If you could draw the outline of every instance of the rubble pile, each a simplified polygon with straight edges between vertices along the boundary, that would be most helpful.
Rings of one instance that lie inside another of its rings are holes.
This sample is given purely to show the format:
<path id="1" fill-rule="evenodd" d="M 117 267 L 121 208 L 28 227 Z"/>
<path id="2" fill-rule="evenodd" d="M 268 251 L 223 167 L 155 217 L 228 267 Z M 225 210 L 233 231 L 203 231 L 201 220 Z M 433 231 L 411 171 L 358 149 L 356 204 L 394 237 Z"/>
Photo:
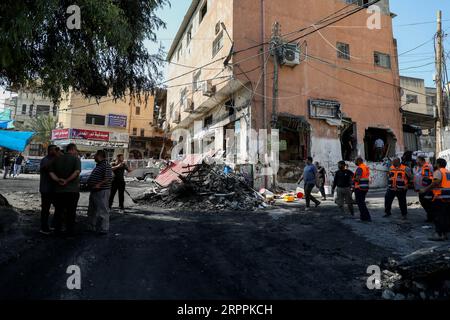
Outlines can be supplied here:
<path id="1" fill-rule="evenodd" d="M 390 259 L 383 264 L 384 269 L 381 282 L 383 299 L 392 300 L 439 300 L 444 299 L 446 300 L 450 298 L 450 245 L 446 245 L 439 247 L 435 247 L 428 249 L 423 249 L 415 252 L 405 257 L 398 261 Z"/>
<path id="2" fill-rule="evenodd" d="M 145 193 L 136 199 L 139 202 L 165 208 L 177 208 L 207 211 L 218 210 L 246 210 L 251 211 L 256 209 L 265 207 L 264 197 L 249 186 L 244 176 L 232 173 L 225 173 L 224 165 L 213 164 L 211 165 L 204 162 L 200 164 L 185 166 L 183 174 L 178 174 L 178 179 L 165 188 L 158 186 Z"/>

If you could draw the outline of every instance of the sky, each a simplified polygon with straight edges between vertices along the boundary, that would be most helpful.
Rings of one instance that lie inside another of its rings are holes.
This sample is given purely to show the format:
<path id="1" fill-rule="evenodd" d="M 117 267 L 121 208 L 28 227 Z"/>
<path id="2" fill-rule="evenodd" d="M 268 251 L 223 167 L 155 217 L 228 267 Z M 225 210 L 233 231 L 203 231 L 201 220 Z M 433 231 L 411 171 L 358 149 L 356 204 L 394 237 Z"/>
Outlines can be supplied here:
<path id="1" fill-rule="evenodd" d="M 449 36 L 445 39 L 444 45 L 447 52 L 450 52 L 450 0 L 390 0 L 391 11 L 398 16 L 393 20 L 394 26 L 394 35 L 398 42 L 398 49 L 400 57 L 400 70 L 401 75 L 421 78 L 425 79 L 427 86 L 434 86 L 433 78 L 434 72 L 434 65 L 422 66 L 434 62 L 434 56 L 433 41 L 429 41 L 436 31 L 436 14 L 439 9 L 443 11 L 443 29 L 446 30 Z M 168 27 L 157 32 L 159 40 L 158 44 L 147 43 L 147 47 L 150 52 L 155 52 L 160 44 L 168 51 L 186 12 L 192 0 L 171 0 L 171 7 L 167 7 L 157 12 L 157 15 L 161 17 Z M 0 111 L 4 97 L 9 95 L 0 88 Z M 429 40 L 427 44 L 413 51 L 406 53 L 405 52 L 418 46 Z M 218 1 L 228 1 L 226 0 L 215 0 Z"/>

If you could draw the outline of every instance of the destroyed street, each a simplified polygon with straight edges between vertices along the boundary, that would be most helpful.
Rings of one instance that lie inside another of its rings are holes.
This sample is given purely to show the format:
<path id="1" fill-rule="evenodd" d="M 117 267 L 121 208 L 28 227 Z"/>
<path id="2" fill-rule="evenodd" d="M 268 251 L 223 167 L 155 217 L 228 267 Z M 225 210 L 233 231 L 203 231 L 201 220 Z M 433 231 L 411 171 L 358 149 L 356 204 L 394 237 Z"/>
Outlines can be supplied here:
<path id="1" fill-rule="evenodd" d="M 339 213 L 333 201 L 326 201 L 318 208 L 305 212 L 304 201 L 277 204 L 266 208 L 212 211 L 193 210 L 161 208 L 140 203 L 135 205 L 128 197 L 125 204 L 129 208 L 124 215 L 114 211 L 111 217 L 110 233 L 99 241 L 96 235 L 85 233 L 88 193 L 82 193 L 78 213 L 78 226 L 76 238 L 70 239 L 49 238 L 38 233 L 39 211 L 38 176 L 28 175 L 2 181 L 0 191 L 16 209 L 2 209 L 0 243 L 0 298 L 5 299 L 27 298 L 31 299 L 292 299 L 436 299 L 436 293 L 430 282 L 415 280 L 410 282 L 411 289 L 406 290 L 397 283 L 388 288 L 400 269 L 394 266 L 394 261 L 417 250 L 433 247 L 437 244 L 426 240 L 433 226 L 423 223 L 424 215 L 414 194 L 408 197 L 410 215 L 406 221 L 400 219 L 398 208 L 394 206 L 393 217 L 389 219 L 382 218 L 384 192 L 371 191 L 368 200 L 373 219 L 373 224 L 360 223 L 358 219 Z M 385 271 L 381 289 L 369 290 L 367 286 L 367 268 L 374 265 Z M 69 276 L 66 272 L 69 265 L 79 266 L 81 274 L 81 290 L 68 290 L 66 283 Z M 126 185 L 133 197 L 140 195 L 148 188 L 148 183 L 132 181 Z"/>

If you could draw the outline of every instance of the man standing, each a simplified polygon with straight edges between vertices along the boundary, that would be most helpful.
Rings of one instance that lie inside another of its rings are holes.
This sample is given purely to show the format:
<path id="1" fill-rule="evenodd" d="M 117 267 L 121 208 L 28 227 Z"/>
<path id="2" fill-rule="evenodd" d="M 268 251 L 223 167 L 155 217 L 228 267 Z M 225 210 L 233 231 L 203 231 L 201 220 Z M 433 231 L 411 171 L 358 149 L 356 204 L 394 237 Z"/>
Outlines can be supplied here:
<path id="1" fill-rule="evenodd" d="M 340 209 L 344 212 L 344 203 L 347 203 L 349 211 L 352 216 L 354 215 L 353 203 L 351 187 L 352 183 L 353 172 L 347 169 L 346 170 L 346 165 L 345 161 L 339 161 L 338 166 L 339 170 L 335 174 L 334 180 L 332 188 L 332 194 L 334 195 L 336 189 L 337 192 L 336 199 L 336 203 Z"/>
<path id="2" fill-rule="evenodd" d="M 57 183 L 55 186 L 55 214 L 54 218 L 55 224 L 55 235 L 61 235 L 62 230 L 63 218 L 66 224 L 66 229 L 67 235 L 72 236 L 74 235 L 75 222 L 76 218 L 76 211 L 80 195 L 79 192 L 79 177 L 81 170 L 81 162 L 78 156 L 78 151 L 75 143 L 67 145 L 65 154 L 55 159 L 49 170 L 51 178 Z"/>
<path id="3" fill-rule="evenodd" d="M 22 154 L 20 152 L 19 154 L 15 160 L 14 165 L 14 172 L 13 177 L 17 177 L 21 173 L 21 169 L 24 158 Z"/>
<path id="4" fill-rule="evenodd" d="M 433 195 L 432 203 L 433 215 L 434 213 L 433 220 L 435 224 L 436 235 L 428 240 L 437 241 L 443 241 L 448 240 L 447 234 L 450 230 L 450 171 L 446 169 L 447 163 L 445 159 L 437 159 L 436 164 L 437 169 L 433 175 L 433 183 L 420 191 L 423 195 L 432 190 Z"/>
<path id="5" fill-rule="evenodd" d="M 367 222 L 371 222 L 371 217 L 366 204 L 366 197 L 369 190 L 370 175 L 370 171 L 368 167 L 364 163 L 363 158 L 357 158 L 355 163 L 358 167 L 355 172 L 353 179 L 355 194 L 356 201 L 360 212 L 360 217 L 361 221 Z"/>
<path id="6" fill-rule="evenodd" d="M 381 138 L 377 138 L 379 139 L 376 139 L 374 144 L 375 154 L 375 160 L 378 162 L 383 160 L 384 152 L 384 148 L 385 144 L 384 142 Z"/>
<path id="7" fill-rule="evenodd" d="M 390 168 L 388 180 L 388 188 L 385 197 L 385 217 L 391 216 L 391 212 L 393 200 L 397 197 L 401 211 L 402 217 L 405 220 L 407 216 L 407 198 L 408 184 L 411 178 L 411 174 L 410 170 L 406 165 L 402 164 L 400 158 L 396 158 L 393 160 L 393 164 Z"/>
<path id="8" fill-rule="evenodd" d="M 297 184 L 299 184 L 303 179 L 304 183 L 304 187 L 306 204 L 306 210 L 309 210 L 310 206 L 310 201 L 314 202 L 316 207 L 320 206 L 320 201 L 319 201 L 311 194 L 314 187 L 315 187 L 317 179 L 317 169 L 313 163 L 313 161 L 312 157 L 308 157 L 306 163 L 306 167 L 305 165 L 304 171 Z"/>
<path id="9" fill-rule="evenodd" d="M 426 222 L 432 222 L 432 214 L 433 214 L 431 197 L 432 199 L 432 193 L 430 190 L 428 194 L 419 193 L 420 190 L 427 187 L 431 185 L 433 177 L 433 166 L 425 160 L 425 159 L 422 155 L 417 158 L 417 166 L 414 171 L 414 187 L 416 192 L 418 192 L 420 204 L 421 204 L 427 215 Z"/>
<path id="10" fill-rule="evenodd" d="M 109 200 L 109 208 L 111 209 L 113 204 L 116 192 L 118 191 L 119 201 L 119 209 L 120 207 L 119 213 L 124 213 L 124 194 L 126 185 L 124 176 L 125 172 L 133 172 L 127 165 L 124 161 L 124 157 L 122 154 L 118 154 L 116 160 L 116 161 L 111 164 L 113 173 L 113 178 L 111 192 Z"/>
<path id="11" fill-rule="evenodd" d="M 4 172 L 3 175 L 3 179 L 6 179 L 11 169 L 11 158 L 9 154 L 10 153 L 5 153 L 3 160 L 3 168 Z"/>
<path id="12" fill-rule="evenodd" d="M 57 147 L 54 145 L 49 145 L 47 151 L 47 156 L 42 159 L 40 163 L 40 185 L 39 189 L 41 194 L 41 226 L 40 233 L 47 235 L 50 234 L 50 230 L 48 222 L 49 217 L 50 213 L 50 208 L 52 204 L 55 206 L 55 195 L 54 197 L 55 182 L 51 178 L 49 172 L 50 167 L 58 155 L 57 151 Z"/>
<path id="13" fill-rule="evenodd" d="M 100 223 L 99 233 L 105 235 L 109 232 L 109 216 L 110 212 L 108 203 L 111 190 L 112 178 L 112 170 L 110 165 L 106 159 L 106 154 L 104 150 L 98 150 L 94 158 L 97 164 L 90 176 L 87 183 L 90 189 L 89 205 L 88 210 L 89 229 L 92 231 L 97 231 L 97 223 Z"/>
<path id="14" fill-rule="evenodd" d="M 322 200 L 325 201 L 326 201 L 325 185 L 326 179 L 326 172 L 325 168 L 321 166 L 319 162 L 315 162 L 315 164 L 317 168 L 317 187 L 319 190 L 322 196 Z"/>

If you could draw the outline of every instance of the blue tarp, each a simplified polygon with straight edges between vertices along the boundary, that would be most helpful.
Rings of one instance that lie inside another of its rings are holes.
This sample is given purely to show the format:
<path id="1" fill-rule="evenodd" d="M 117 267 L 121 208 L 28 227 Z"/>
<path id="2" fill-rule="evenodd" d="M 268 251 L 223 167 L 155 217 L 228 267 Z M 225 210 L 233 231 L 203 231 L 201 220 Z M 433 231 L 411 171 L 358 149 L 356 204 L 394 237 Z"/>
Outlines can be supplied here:
<path id="1" fill-rule="evenodd" d="M 14 128 L 14 122 L 13 120 L 3 121 L 0 120 L 0 129 L 10 129 Z"/>
<path id="2" fill-rule="evenodd" d="M 33 136 L 34 132 L 9 131 L 0 130 L 0 147 L 7 148 L 16 151 L 23 152 Z"/>

